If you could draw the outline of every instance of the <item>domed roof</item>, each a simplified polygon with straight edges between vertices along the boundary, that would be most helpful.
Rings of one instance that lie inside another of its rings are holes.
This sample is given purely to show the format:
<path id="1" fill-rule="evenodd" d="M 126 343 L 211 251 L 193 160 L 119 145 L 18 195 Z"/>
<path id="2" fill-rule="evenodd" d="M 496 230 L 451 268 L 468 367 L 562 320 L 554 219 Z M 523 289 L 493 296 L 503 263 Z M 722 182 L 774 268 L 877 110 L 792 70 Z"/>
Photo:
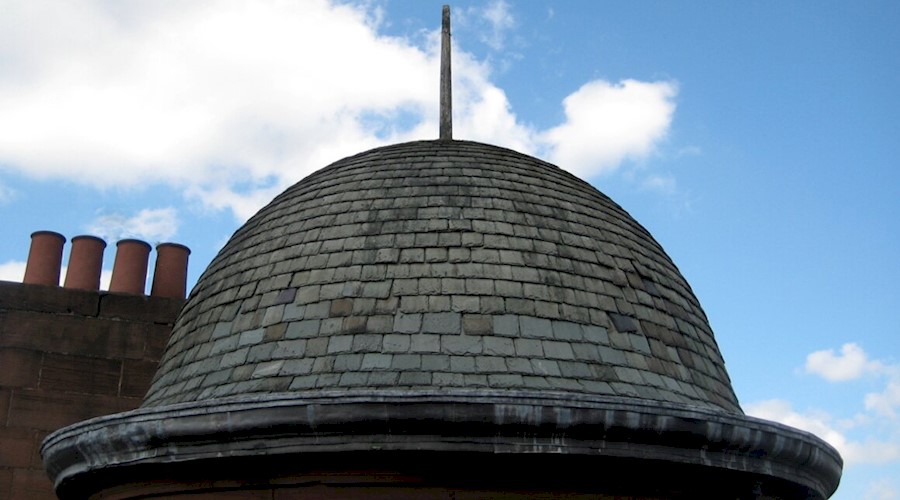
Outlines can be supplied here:
<path id="1" fill-rule="evenodd" d="M 237 231 L 200 278 L 179 319 L 144 406 L 149 407 L 253 394 L 372 389 L 443 390 L 481 388 L 497 391 L 545 391 L 679 404 L 741 414 L 708 320 L 685 279 L 652 236 L 615 203 L 587 183 L 553 165 L 510 150 L 474 142 L 441 140 L 405 143 L 371 150 L 336 162 L 290 187 Z"/>
<path id="2" fill-rule="evenodd" d="M 215 489 L 226 483 L 238 488 L 307 488 L 327 477 L 342 488 L 355 483 L 367 497 L 371 479 L 363 471 L 375 470 L 419 487 L 432 480 L 441 488 L 521 487 L 523 479 L 552 478 L 534 491 L 580 491 L 601 496 L 771 498 L 827 498 L 840 482 L 841 458 L 830 446 L 809 433 L 742 415 L 706 318 L 684 278 L 652 237 L 616 204 L 588 184 L 550 164 L 512 151 L 473 142 L 441 140 L 406 143 L 372 150 L 339 161 L 290 187 L 237 231 L 200 278 L 178 320 L 143 408 L 86 421 L 54 432 L 43 443 L 42 454 L 58 493 L 79 498 L 107 488 L 148 492 Z M 467 469 L 428 466 L 427 479 L 418 467 L 439 460 L 443 464 L 465 464 Z M 471 484 L 471 471 L 484 469 L 488 474 Z M 506 472 L 491 469 L 502 454 Z M 581 470 L 603 470 L 601 476 L 583 476 Z"/>

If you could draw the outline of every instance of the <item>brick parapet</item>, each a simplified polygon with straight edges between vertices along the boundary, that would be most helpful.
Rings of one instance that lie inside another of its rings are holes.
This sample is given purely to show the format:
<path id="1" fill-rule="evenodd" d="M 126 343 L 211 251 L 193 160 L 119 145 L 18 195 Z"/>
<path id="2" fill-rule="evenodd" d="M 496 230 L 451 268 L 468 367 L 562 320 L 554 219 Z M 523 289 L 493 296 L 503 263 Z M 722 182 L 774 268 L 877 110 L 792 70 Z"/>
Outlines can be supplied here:
<path id="1" fill-rule="evenodd" d="M 147 390 L 183 302 L 178 299 L 130 295 L 0 281 L 0 498 L 27 498 L 34 500 L 56 497 L 43 469 L 39 453 L 40 443 L 49 432 L 86 419 L 136 408 Z"/>

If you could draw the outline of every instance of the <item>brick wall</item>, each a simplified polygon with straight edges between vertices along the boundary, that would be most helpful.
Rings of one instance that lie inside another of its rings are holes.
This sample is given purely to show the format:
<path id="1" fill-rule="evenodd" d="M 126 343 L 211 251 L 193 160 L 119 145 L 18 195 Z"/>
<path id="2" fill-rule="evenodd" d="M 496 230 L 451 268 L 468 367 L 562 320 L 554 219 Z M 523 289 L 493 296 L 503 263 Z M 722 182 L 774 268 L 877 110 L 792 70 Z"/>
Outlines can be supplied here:
<path id="1" fill-rule="evenodd" d="M 86 291 L 0 281 L 0 498 L 55 499 L 52 486 L 44 471 L 39 451 L 41 442 L 47 434 L 57 429 L 88 418 L 133 409 L 139 405 L 155 371 L 175 319 L 184 301 L 176 299 Z"/>

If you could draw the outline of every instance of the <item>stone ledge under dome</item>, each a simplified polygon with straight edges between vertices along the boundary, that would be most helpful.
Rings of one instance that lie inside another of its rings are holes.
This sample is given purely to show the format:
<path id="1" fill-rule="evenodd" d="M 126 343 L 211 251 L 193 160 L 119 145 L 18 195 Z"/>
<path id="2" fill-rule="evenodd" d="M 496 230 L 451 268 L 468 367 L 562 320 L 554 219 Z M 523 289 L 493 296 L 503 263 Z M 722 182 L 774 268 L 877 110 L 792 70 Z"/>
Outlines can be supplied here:
<path id="1" fill-rule="evenodd" d="M 637 459 L 649 471 L 659 464 L 683 468 L 684 478 L 695 476 L 709 482 L 724 474 L 731 481 L 746 481 L 747 494 L 774 495 L 786 488 L 810 498 L 826 498 L 837 488 L 842 460 L 832 448 L 808 433 L 763 420 L 675 404 L 647 402 L 612 397 L 578 396 L 564 393 L 475 390 L 433 391 L 367 391 L 363 390 L 260 395 L 148 408 L 89 420 L 54 433 L 46 440 L 41 454 L 61 496 L 82 490 L 85 480 L 95 485 L 127 480 L 119 471 L 141 471 L 141 481 L 153 482 L 153 465 L 202 466 L 204 461 L 259 457 L 262 453 L 283 463 L 297 463 L 291 473 L 296 475 L 317 462 L 317 457 L 335 453 L 360 452 L 459 453 L 479 457 L 502 455 L 556 456 L 567 455 L 622 460 Z"/>

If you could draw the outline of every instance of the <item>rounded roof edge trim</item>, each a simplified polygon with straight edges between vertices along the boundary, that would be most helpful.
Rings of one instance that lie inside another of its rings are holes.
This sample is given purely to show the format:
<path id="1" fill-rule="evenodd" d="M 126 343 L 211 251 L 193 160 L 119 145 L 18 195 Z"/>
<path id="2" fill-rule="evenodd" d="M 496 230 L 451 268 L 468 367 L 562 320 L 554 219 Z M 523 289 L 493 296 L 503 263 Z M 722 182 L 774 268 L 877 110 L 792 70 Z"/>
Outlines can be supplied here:
<path id="1" fill-rule="evenodd" d="M 196 460 L 257 455 L 260 439 L 275 440 L 269 454 L 290 454 L 373 449 L 400 451 L 425 449 L 496 453 L 556 453 L 650 459 L 764 475 L 806 487 L 826 499 L 838 486 L 843 460 L 831 446 L 810 433 L 765 420 L 682 405 L 640 401 L 625 398 L 578 396 L 563 393 L 490 391 L 486 390 L 432 391 L 369 390 L 260 395 L 146 408 L 85 421 L 56 431 L 44 440 L 41 451 L 48 472 L 56 487 L 85 474 L 123 467 Z M 355 436 L 351 444 L 341 441 L 348 434 Z M 391 433 L 402 423 L 403 435 Z"/>

